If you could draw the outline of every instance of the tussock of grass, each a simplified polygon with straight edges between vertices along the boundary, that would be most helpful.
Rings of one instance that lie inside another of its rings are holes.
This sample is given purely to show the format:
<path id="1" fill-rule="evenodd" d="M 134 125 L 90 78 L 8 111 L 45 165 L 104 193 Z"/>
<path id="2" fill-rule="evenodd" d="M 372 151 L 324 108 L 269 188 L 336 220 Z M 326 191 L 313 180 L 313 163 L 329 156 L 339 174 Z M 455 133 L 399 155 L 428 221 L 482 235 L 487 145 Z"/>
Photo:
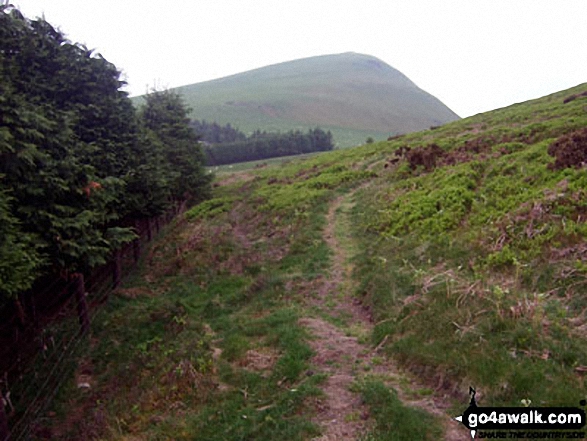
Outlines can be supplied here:
<path id="1" fill-rule="evenodd" d="M 364 401 L 369 408 L 371 416 L 375 421 L 375 426 L 369 435 L 365 436 L 364 440 L 415 441 L 436 440 L 441 438 L 442 430 L 440 423 L 428 413 L 422 410 L 404 405 L 398 397 L 396 391 L 387 387 L 380 381 L 368 379 L 361 384 L 357 385 Z"/>

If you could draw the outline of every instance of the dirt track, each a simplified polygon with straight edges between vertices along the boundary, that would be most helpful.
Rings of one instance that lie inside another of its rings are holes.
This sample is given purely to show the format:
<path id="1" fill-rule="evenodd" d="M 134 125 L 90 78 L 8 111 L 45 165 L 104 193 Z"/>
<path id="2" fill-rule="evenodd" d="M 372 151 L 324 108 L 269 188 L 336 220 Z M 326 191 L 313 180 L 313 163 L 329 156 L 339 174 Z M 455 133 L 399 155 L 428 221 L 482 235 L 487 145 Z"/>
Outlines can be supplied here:
<path id="1" fill-rule="evenodd" d="M 406 405 L 420 408 L 442 419 L 446 430 L 444 439 L 458 441 L 470 440 L 468 432 L 445 414 L 449 404 L 438 395 L 415 399 L 408 396 L 406 390 L 418 390 L 424 387 L 405 375 L 389 360 L 383 361 L 376 348 L 371 347 L 352 334 L 367 335 L 373 330 L 370 314 L 352 296 L 354 290 L 348 245 L 344 246 L 337 232 L 337 225 L 353 204 L 352 199 L 357 189 L 332 201 L 329 207 L 323 238 L 332 251 L 332 257 L 329 275 L 323 279 L 314 296 L 308 297 L 308 304 L 319 314 L 299 320 L 315 337 L 310 343 L 315 353 L 312 362 L 317 371 L 328 374 L 328 378 L 322 386 L 325 397 L 321 400 L 315 422 L 322 426 L 324 431 L 318 441 L 343 440 L 356 440 L 368 430 L 370 424 L 369 411 L 358 394 L 351 391 L 351 385 L 367 372 L 384 378 L 387 385 L 397 390 L 399 396 Z M 332 320 L 346 318 L 348 324 L 346 329 L 333 325 Z M 346 231 L 347 241 L 350 237 Z"/>

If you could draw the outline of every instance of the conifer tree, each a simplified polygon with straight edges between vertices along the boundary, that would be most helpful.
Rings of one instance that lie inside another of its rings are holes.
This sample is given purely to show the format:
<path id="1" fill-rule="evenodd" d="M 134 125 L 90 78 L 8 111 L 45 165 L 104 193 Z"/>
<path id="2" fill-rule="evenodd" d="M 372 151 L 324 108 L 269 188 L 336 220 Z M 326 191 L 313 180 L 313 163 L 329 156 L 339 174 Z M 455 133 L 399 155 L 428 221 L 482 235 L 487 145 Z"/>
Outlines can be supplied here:
<path id="1" fill-rule="evenodd" d="M 178 201 L 186 201 L 192 204 L 209 197 L 211 177 L 204 172 L 204 156 L 196 134 L 190 126 L 190 122 L 187 116 L 189 111 L 178 94 L 170 91 L 155 91 L 145 96 L 146 102 L 141 111 L 141 117 L 144 125 L 163 146 L 165 156 L 173 171 L 170 181 L 172 198 Z"/>
<path id="2" fill-rule="evenodd" d="M 147 105 L 139 117 L 128 96 L 121 88 L 124 84 L 116 67 L 100 55 L 68 40 L 44 19 L 28 20 L 13 6 L 0 6 L 0 159 L 0 302 L 29 288 L 34 280 L 45 271 L 65 275 L 77 272 L 86 272 L 107 260 L 114 250 L 136 237 L 130 227 L 136 219 L 162 214 L 174 200 L 196 202 L 209 195 L 210 181 L 203 168 L 203 156 L 195 134 L 188 126 L 187 111 L 178 96 L 165 91 L 149 95 Z"/>

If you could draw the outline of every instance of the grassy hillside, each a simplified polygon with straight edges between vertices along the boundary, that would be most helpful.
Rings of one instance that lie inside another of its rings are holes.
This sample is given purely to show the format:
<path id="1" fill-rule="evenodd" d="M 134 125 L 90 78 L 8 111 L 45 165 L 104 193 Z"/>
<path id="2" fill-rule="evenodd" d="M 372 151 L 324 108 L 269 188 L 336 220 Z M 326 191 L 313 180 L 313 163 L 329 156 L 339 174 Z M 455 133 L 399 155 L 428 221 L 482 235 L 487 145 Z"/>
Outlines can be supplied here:
<path id="1" fill-rule="evenodd" d="M 587 127 L 587 84 L 574 89 L 474 117 L 431 132 L 414 135 L 382 149 L 437 143 L 443 151 L 432 170 L 410 169 L 403 161 L 380 172 L 381 176 L 363 193 L 355 214 L 356 231 L 363 240 L 364 251 L 356 274 L 362 285 L 360 291 L 376 314 L 375 341 L 388 335 L 389 354 L 431 382 L 452 392 L 463 391 L 469 383 L 475 385 L 485 393 L 485 403 L 518 405 L 523 398 L 541 405 L 573 404 L 585 397 L 581 375 L 587 363 L 587 348 L 585 344 L 586 270 L 584 263 L 587 232 L 585 215 L 587 183 L 585 168 L 549 169 L 554 160 L 546 151 L 557 138 Z M 582 93 L 582 97 L 564 104 L 565 98 Z"/>
<path id="2" fill-rule="evenodd" d="M 184 97 L 192 112 L 194 118 L 233 124 L 246 133 L 258 129 L 273 131 L 284 131 L 319 126 L 333 132 L 337 144 L 344 147 L 362 144 L 369 135 L 377 139 L 386 139 L 392 134 L 412 132 L 458 119 L 456 115 L 436 98 L 420 89 L 401 73 L 374 57 L 352 53 L 302 59 L 270 66 L 215 80 L 181 87 L 174 89 Z"/>
<path id="3" fill-rule="evenodd" d="M 70 439 L 81 432 L 96 439 L 311 439 L 323 433 L 333 437 L 341 427 L 359 439 L 465 439 L 448 416 L 455 416 L 467 407 L 469 385 L 477 388 L 479 405 L 520 406 L 523 399 L 535 406 L 575 406 L 586 396 L 582 377 L 587 368 L 586 328 L 587 178 L 585 166 L 555 169 L 548 148 L 558 139 L 571 133 L 578 144 L 584 135 L 574 133 L 587 127 L 587 83 L 572 89 L 386 142 L 317 155 L 285 164 L 221 174 L 212 199 L 194 208 L 166 232 L 144 261 L 144 270 L 119 291 L 94 324 L 93 338 L 79 368 L 91 373 L 92 390 L 79 392 L 73 382 L 63 391 L 51 421 L 54 439 Z M 350 406 L 337 415 L 334 399 L 342 393 Z"/>

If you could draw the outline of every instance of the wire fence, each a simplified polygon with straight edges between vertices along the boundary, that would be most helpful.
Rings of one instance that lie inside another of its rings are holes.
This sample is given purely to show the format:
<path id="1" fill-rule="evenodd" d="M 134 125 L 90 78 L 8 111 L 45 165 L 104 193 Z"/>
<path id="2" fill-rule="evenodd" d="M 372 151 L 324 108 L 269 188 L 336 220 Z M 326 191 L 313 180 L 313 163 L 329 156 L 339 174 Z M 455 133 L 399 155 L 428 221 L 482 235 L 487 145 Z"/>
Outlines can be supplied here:
<path id="1" fill-rule="evenodd" d="M 109 296 L 135 268 L 141 256 L 143 248 L 182 208 L 178 208 L 162 216 L 152 219 L 145 219 L 134 224 L 138 238 L 113 254 L 109 262 L 95 269 L 87 276 L 76 274 L 65 277 L 44 278 L 38 281 L 33 288 L 13 303 L 0 310 L 0 441 L 14 441 L 30 439 L 34 435 L 42 415 L 51 403 L 64 381 L 75 368 L 77 355 L 84 346 L 92 322 L 101 311 Z"/>

